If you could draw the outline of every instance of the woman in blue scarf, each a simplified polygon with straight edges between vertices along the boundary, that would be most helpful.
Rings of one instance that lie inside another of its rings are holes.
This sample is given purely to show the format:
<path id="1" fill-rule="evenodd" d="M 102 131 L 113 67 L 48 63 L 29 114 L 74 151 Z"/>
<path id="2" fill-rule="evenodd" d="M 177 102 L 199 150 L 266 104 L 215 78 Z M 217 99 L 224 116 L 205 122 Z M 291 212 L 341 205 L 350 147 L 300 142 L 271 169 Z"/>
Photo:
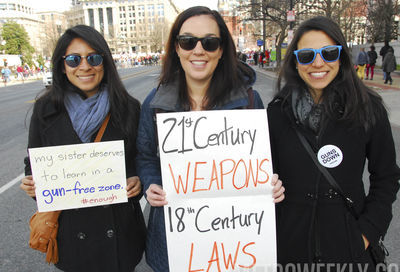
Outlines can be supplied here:
<path id="1" fill-rule="evenodd" d="M 57 237 L 59 260 L 56 267 L 64 271 L 134 271 L 136 265 L 140 262 L 144 248 L 145 226 L 141 209 L 138 202 L 142 195 L 140 181 L 136 174 L 135 161 L 136 152 L 135 143 L 140 110 L 140 103 L 128 94 L 119 77 L 109 48 L 102 35 L 90 26 L 78 25 L 67 30 L 59 39 L 52 57 L 53 84 L 49 90 L 38 98 L 34 107 L 29 130 L 28 148 L 85 143 L 93 142 L 105 118 L 110 115 L 109 121 L 101 141 L 124 140 L 128 203 L 67 210 L 63 210 L 58 219 L 59 227 Z M 25 176 L 22 180 L 21 188 L 31 197 L 35 197 L 35 186 L 28 157 L 25 161 Z"/>

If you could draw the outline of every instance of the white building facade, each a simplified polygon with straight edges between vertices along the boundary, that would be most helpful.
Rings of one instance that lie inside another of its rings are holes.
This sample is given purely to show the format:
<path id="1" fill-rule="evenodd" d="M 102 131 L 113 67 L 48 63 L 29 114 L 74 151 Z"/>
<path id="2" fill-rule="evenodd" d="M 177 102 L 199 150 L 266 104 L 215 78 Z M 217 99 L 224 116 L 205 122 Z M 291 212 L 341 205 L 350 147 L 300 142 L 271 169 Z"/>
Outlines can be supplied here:
<path id="1" fill-rule="evenodd" d="M 103 34 L 110 47 L 112 53 L 153 53 L 162 51 L 163 47 L 167 40 L 168 32 L 170 26 L 179 12 L 171 0 L 111 0 L 107 1 L 97 0 L 73 0 L 71 9 L 67 14 L 69 26 L 80 24 L 90 25 Z"/>

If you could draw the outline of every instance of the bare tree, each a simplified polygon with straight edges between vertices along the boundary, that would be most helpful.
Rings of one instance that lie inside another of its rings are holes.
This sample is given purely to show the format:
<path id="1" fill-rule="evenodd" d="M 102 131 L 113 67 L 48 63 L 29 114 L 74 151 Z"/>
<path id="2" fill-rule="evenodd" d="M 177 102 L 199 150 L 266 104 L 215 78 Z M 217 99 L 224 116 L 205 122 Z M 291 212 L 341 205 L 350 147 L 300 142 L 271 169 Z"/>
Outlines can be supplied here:
<path id="1" fill-rule="evenodd" d="M 150 36 L 151 50 L 153 52 L 162 52 L 164 45 L 167 41 L 168 37 L 168 29 L 165 23 L 159 22 L 154 25 L 154 28 Z"/>
<path id="2" fill-rule="evenodd" d="M 52 22 L 53 23 L 47 23 L 45 28 L 47 29 L 44 31 L 45 35 L 45 45 L 43 51 L 44 55 L 47 56 L 51 56 L 54 50 L 58 40 L 61 34 L 61 30 L 60 26 L 59 26 Z"/>
<path id="3" fill-rule="evenodd" d="M 347 10 L 354 1 L 355 0 L 313 0 L 311 1 L 303 1 L 303 7 L 307 10 L 309 14 L 313 16 L 318 15 L 322 15 L 330 18 L 337 22 L 340 27 L 341 18 L 343 17 L 343 13 Z"/>
<path id="4" fill-rule="evenodd" d="M 268 32 L 271 37 L 275 36 L 276 51 L 277 67 L 280 67 L 281 59 L 281 50 L 282 44 L 287 36 L 287 31 L 289 26 L 289 22 L 287 20 L 287 12 L 290 7 L 290 0 L 281 1 L 283 0 L 251 0 L 250 3 L 244 4 L 243 3 L 237 8 L 247 15 L 244 20 L 255 21 L 259 21 L 263 22 L 263 35 L 264 47 L 267 34 Z M 296 0 L 291 0 L 294 5 L 300 1 Z"/>

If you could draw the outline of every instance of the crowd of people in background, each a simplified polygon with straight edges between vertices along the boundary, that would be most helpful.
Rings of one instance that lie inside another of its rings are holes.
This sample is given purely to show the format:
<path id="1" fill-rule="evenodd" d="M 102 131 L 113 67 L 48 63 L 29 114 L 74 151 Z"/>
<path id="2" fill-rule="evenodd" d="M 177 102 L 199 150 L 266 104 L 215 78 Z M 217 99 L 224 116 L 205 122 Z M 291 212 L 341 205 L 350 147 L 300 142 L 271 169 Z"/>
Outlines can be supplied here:
<path id="1" fill-rule="evenodd" d="M 48 70 L 48 68 L 42 65 L 35 65 L 33 64 L 30 66 L 27 64 L 16 65 L 10 66 L 6 63 L 5 63 L 4 67 L 1 68 L 2 78 L 5 87 L 7 83 L 15 80 L 24 82 L 25 80 L 30 79 L 38 79 L 42 77 L 44 73 Z"/>
<path id="2" fill-rule="evenodd" d="M 29 65 L 25 63 L 18 65 L 9 65 L 5 60 L 4 66 L 0 66 L 1 74 L 1 79 L 5 86 L 12 81 L 16 81 L 25 82 L 25 80 L 31 79 L 35 80 L 43 77 L 46 72 L 51 71 L 49 62 L 46 62 L 45 65 L 39 64 L 35 64 Z M 150 53 L 146 55 L 130 54 L 122 53 L 124 54 L 114 54 L 113 57 L 115 63 L 118 68 L 130 68 L 138 66 L 147 65 L 160 65 L 162 57 L 161 53 Z"/>
<path id="3" fill-rule="evenodd" d="M 148 66 L 149 65 L 159 65 L 162 58 L 162 55 L 159 53 L 150 53 L 146 55 L 143 55 L 122 53 L 123 54 L 117 54 L 113 55 L 114 60 L 117 66 L 123 68 L 127 68 L 144 65 Z"/>
<path id="4" fill-rule="evenodd" d="M 237 56 L 239 60 L 248 64 L 258 66 L 263 68 L 265 64 L 265 66 L 269 66 L 274 63 L 272 62 L 275 60 L 272 60 L 271 55 L 271 50 L 265 50 L 264 52 L 261 50 L 250 50 L 252 51 L 242 52 L 237 52 Z"/>

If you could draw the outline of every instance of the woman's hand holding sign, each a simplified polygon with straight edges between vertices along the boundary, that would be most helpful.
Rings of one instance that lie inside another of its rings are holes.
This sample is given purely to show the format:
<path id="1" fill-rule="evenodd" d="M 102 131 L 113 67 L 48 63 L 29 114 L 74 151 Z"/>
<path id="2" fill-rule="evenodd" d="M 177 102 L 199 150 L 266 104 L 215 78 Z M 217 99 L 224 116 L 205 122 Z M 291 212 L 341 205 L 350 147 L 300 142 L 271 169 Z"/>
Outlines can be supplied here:
<path id="1" fill-rule="evenodd" d="M 283 187 L 282 182 L 279 178 L 278 174 L 274 174 L 272 177 L 272 179 L 271 183 L 273 186 L 273 193 L 274 203 L 278 203 L 284 200 L 285 196 L 284 194 L 285 190 L 284 185 Z"/>
<path id="2" fill-rule="evenodd" d="M 147 190 L 146 189 L 147 200 L 151 206 L 158 207 L 163 206 L 168 204 L 168 202 L 166 200 L 166 194 L 162 187 L 156 184 L 151 184 Z"/>
<path id="3" fill-rule="evenodd" d="M 127 197 L 130 198 L 136 196 L 140 193 L 141 189 L 141 184 L 140 180 L 138 176 L 132 176 L 134 177 L 129 177 L 127 180 L 127 188 L 126 186 L 127 193 Z"/>
<path id="4" fill-rule="evenodd" d="M 36 186 L 35 188 L 35 183 L 31 175 L 27 176 L 24 176 L 26 177 L 22 178 L 20 187 L 27 195 L 31 197 L 35 197 L 36 196 L 35 192 Z"/>

